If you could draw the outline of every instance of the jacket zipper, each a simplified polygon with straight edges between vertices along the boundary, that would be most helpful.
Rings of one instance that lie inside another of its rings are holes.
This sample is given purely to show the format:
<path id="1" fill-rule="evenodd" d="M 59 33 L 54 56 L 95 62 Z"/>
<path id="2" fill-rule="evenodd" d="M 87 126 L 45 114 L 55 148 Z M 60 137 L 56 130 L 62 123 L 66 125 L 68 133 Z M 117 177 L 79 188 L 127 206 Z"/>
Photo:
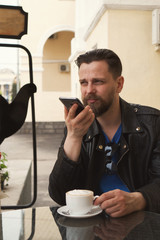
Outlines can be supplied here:
<path id="1" fill-rule="evenodd" d="M 117 164 L 117 168 L 119 164 L 119 163 L 127 152 L 130 150 L 128 148 L 122 155 Z M 130 192 L 130 189 L 127 185 L 123 180 L 119 174 L 117 171 L 117 173 L 120 179 L 123 183 L 129 190 Z"/>

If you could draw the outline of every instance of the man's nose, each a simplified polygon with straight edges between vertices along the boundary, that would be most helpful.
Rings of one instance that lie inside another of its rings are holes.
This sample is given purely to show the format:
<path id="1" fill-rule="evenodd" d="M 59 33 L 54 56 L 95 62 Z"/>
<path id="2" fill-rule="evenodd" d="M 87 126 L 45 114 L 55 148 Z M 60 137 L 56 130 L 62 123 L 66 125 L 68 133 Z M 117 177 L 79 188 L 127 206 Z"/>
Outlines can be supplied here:
<path id="1" fill-rule="evenodd" d="M 92 93 L 96 92 L 95 91 L 95 89 L 92 83 L 89 83 L 87 87 L 87 94 Z"/>

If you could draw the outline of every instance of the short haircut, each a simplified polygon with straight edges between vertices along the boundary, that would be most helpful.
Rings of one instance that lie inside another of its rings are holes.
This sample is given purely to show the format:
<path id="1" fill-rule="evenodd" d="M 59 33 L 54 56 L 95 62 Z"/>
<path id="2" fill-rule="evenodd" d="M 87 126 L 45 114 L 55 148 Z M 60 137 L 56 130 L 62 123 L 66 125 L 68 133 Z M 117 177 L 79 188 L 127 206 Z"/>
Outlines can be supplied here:
<path id="1" fill-rule="evenodd" d="M 112 51 L 113 50 L 105 49 L 94 49 L 96 50 L 92 50 L 80 55 L 79 56 L 75 62 L 77 65 L 79 69 L 82 63 L 86 63 L 88 64 L 94 61 L 104 61 L 108 64 L 109 70 L 109 71 L 115 79 L 120 76 L 121 76 L 122 72 L 122 64 L 120 59 L 117 54 Z"/>

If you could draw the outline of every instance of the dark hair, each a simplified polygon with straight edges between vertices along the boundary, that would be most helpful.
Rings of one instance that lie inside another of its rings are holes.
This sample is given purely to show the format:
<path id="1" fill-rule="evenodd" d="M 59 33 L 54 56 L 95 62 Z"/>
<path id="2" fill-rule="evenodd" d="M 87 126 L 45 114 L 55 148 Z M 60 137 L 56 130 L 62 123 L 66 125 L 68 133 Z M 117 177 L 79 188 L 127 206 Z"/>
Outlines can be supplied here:
<path id="1" fill-rule="evenodd" d="M 117 54 L 112 51 L 108 49 L 94 49 L 96 50 L 92 50 L 80 55 L 75 62 L 77 65 L 79 69 L 82 63 L 86 63 L 88 64 L 94 61 L 100 61 L 104 60 L 108 65 L 109 66 L 109 70 L 112 74 L 114 78 L 121 76 L 122 70 L 122 64 L 120 59 Z"/>

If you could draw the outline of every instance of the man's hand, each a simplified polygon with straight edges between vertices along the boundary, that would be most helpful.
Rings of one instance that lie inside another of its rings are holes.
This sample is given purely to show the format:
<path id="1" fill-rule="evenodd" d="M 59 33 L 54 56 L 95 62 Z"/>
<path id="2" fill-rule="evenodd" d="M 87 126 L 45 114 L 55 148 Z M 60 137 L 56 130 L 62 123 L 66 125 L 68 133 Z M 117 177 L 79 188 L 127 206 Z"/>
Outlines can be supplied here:
<path id="1" fill-rule="evenodd" d="M 82 112 L 80 112 L 76 117 L 76 111 L 78 106 L 79 105 L 75 104 L 70 108 L 69 112 L 65 107 L 65 120 L 67 127 L 68 132 L 68 136 L 74 138 L 82 139 L 85 134 L 87 133 L 88 129 L 92 123 L 94 119 L 94 114 L 90 107 L 91 106 L 86 106 Z"/>
<path id="2" fill-rule="evenodd" d="M 88 129 L 93 122 L 95 117 L 93 112 L 90 107 L 91 106 L 86 106 L 83 111 L 81 111 L 76 117 L 76 111 L 78 106 L 79 105 L 75 104 L 70 108 L 69 112 L 65 107 L 65 120 L 67 128 L 67 136 L 64 145 L 64 150 L 68 158 L 74 161 L 77 161 L 80 153 L 83 136 L 87 133 Z"/>
<path id="3" fill-rule="evenodd" d="M 133 212 L 137 211 L 142 210 L 145 208 L 146 204 L 146 202 L 144 198 L 140 192 L 134 192 L 130 193 L 117 189 L 102 194 L 102 195 L 95 200 L 94 205 L 100 205 L 103 210 L 105 210 L 106 213 L 112 217 L 119 217 L 124 216 Z"/>

